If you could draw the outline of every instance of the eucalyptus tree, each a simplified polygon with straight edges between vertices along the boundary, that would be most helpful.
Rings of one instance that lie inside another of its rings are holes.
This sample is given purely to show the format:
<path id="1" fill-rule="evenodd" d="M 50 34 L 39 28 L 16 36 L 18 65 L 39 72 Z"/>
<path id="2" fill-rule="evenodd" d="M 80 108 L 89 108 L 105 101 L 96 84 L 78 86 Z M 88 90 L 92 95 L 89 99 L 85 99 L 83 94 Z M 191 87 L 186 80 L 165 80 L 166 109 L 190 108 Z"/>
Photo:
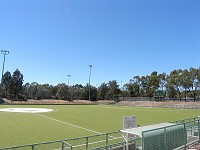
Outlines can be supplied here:
<path id="1" fill-rule="evenodd" d="M 158 95 L 161 96 L 165 97 L 166 95 L 166 91 L 167 77 L 166 73 L 161 73 L 163 74 L 158 74 L 159 86 L 158 91 L 156 91 L 160 94 Z"/>
<path id="2" fill-rule="evenodd" d="M 56 85 L 57 86 L 50 85 L 49 87 L 49 91 L 52 99 L 56 99 L 56 94 L 58 90 L 58 86 Z"/>
<path id="3" fill-rule="evenodd" d="M 83 89 L 83 86 L 80 84 L 75 84 L 77 85 L 73 85 L 72 88 L 72 99 L 76 99 L 77 100 L 81 98 L 81 93 Z"/>
<path id="4" fill-rule="evenodd" d="M 10 72 L 8 71 L 6 72 L 5 73 L 2 78 L 2 90 L 5 95 L 6 98 L 8 98 L 9 90 L 10 85 L 11 87 L 11 81 L 12 77 Z"/>
<path id="5" fill-rule="evenodd" d="M 58 97 L 58 99 L 67 100 L 71 99 L 69 97 L 69 87 L 64 83 L 58 85 L 58 90 L 56 94 L 56 97 Z"/>
<path id="6" fill-rule="evenodd" d="M 31 100 L 32 99 L 37 99 L 38 95 L 38 88 L 39 84 L 36 82 L 32 82 L 29 87 L 29 91 L 28 89 Z"/>
<path id="7" fill-rule="evenodd" d="M 126 92 L 127 93 L 129 94 L 126 96 L 135 97 L 139 97 L 142 95 L 140 93 L 141 89 L 142 81 L 141 83 L 141 78 L 139 76 L 135 76 L 131 79 L 130 79 L 129 83 L 128 83 L 124 85 L 124 88 Z"/>
<path id="8" fill-rule="evenodd" d="M 31 84 L 27 82 L 23 87 L 23 90 L 24 96 L 26 99 L 30 99 L 31 97 L 31 90 L 30 92 L 31 88 Z"/>
<path id="9" fill-rule="evenodd" d="M 185 70 L 183 70 L 180 76 L 180 85 L 183 87 L 184 91 L 184 96 L 186 102 L 187 93 L 190 92 L 190 88 L 192 87 L 192 82 L 191 78 L 190 73 L 186 68 Z"/>
<path id="10" fill-rule="evenodd" d="M 190 72 L 191 83 L 192 87 L 191 85 L 191 98 L 192 96 L 195 102 L 198 95 L 198 90 L 200 90 L 200 68 L 194 69 L 196 68 L 191 67 L 190 70 L 189 74 Z"/>
<path id="11" fill-rule="evenodd" d="M 197 70 L 197 86 L 198 90 L 197 91 L 198 99 L 200 99 L 200 66 Z"/>
<path id="12" fill-rule="evenodd" d="M 109 88 L 108 89 L 108 84 L 104 82 L 104 83 L 101 84 L 98 88 L 98 98 L 99 100 L 103 100 L 107 99 L 107 95 Z"/>
<path id="13" fill-rule="evenodd" d="M 43 85 L 38 85 L 37 90 L 37 95 L 36 99 L 50 99 L 52 96 L 50 89 L 49 84 L 41 84 Z"/>
<path id="14" fill-rule="evenodd" d="M 90 97 L 92 101 L 96 101 L 97 100 L 98 92 L 97 88 L 95 86 L 91 86 L 90 84 Z"/>
<path id="15" fill-rule="evenodd" d="M 148 85 L 149 79 L 148 81 L 149 77 L 147 76 L 143 76 L 140 78 L 141 82 L 141 88 L 140 92 L 141 96 L 145 97 L 149 95 L 147 95 L 148 91 Z"/>
<path id="16" fill-rule="evenodd" d="M 15 99 L 16 100 L 18 100 L 19 95 L 20 97 L 20 92 L 22 92 L 23 86 L 22 87 L 23 83 L 23 74 L 21 74 L 21 73 L 17 68 L 15 72 L 13 72 L 13 73 L 11 81 L 10 90 L 9 88 L 11 96 L 11 97 Z"/>
<path id="17" fill-rule="evenodd" d="M 107 94 L 109 99 L 114 99 L 118 98 L 118 97 L 120 93 L 119 85 L 118 85 L 116 80 L 111 80 L 113 81 L 109 81 L 108 86 L 108 90 Z"/>
<path id="18" fill-rule="evenodd" d="M 179 70 L 175 70 L 171 71 L 169 76 L 167 78 L 167 85 L 166 83 L 167 90 L 167 94 L 169 98 L 173 98 L 175 99 L 179 97 L 180 98 L 181 93 L 181 89 L 180 76 L 182 72 L 182 71 L 180 68 Z"/>
<path id="19" fill-rule="evenodd" d="M 166 73 L 163 73 L 158 75 L 159 81 L 159 86 L 162 91 L 166 90 L 167 78 L 167 77 Z"/>
<path id="20" fill-rule="evenodd" d="M 133 97 L 134 95 L 135 90 L 134 85 L 131 81 L 130 79 L 130 82 L 125 84 L 124 87 L 125 91 L 127 91 L 128 95 L 126 96 L 130 97 Z"/>
<path id="21" fill-rule="evenodd" d="M 141 83 L 141 78 L 138 76 L 134 76 L 133 79 L 130 80 L 130 84 L 131 82 L 132 84 L 130 88 L 132 88 L 132 93 L 134 93 L 134 96 L 140 97 Z"/>
<path id="22" fill-rule="evenodd" d="M 146 76 L 146 77 L 142 79 L 145 79 L 141 81 L 143 81 L 143 89 L 145 93 L 145 97 L 146 96 L 150 98 L 153 97 L 154 91 L 154 90 L 151 80 L 151 76 L 147 75 Z"/>
<path id="23" fill-rule="evenodd" d="M 97 88 L 91 85 L 88 84 L 82 88 L 80 98 L 82 100 L 89 100 L 88 98 L 89 96 L 89 89 L 90 91 L 90 99 L 92 101 L 96 101 L 97 99 Z"/>
<path id="24" fill-rule="evenodd" d="M 153 71 L 155 72 L 152 72 L 150 76 L 147 77 L 149 78 L 148 82 L 149 80 L 148 85 L 148 95 L 149 97 L 153 97 L 156 90 L 158 90 L 160 82 L 159 81 L 159 77 L 157 71 Z"/>

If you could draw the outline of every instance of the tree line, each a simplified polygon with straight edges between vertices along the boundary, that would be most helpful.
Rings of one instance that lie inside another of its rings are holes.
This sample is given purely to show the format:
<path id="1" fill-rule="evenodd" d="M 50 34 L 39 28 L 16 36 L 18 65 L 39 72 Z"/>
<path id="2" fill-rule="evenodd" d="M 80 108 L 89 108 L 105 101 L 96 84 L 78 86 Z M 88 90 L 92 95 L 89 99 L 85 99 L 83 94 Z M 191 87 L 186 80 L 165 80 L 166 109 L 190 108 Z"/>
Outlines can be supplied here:
<path id="1" fill-rule="evenodd" d="M 55 86 L 47 84 L 40 84 L 36 82 L 23 84 L 23 75 L 18 69 L 12 74 L 8 71 L 3 75 L 2 80 L 2 97 L 15 100 L 38 99 L 56 99 L 69 100 L 69 101 L 77 99 L 83 100 L 87 100 L 89 97 L 89 89 L 90 91 L 90 97 L 92 101 L 99 100 L 113 99 L 117 99 L 120 97 L 147 97 L 152 98 L 158 96 L 164 98 L 185 100 L 185 102 L 188 98 L 192 98 L 195 101 L 200 98 L 200 68 L 192 68 L 182 70 L 180 69 L 171 71 L 169 75 L 165 73 L 158 74 L 158 71 L 153 71 L 150 75 L 142 76 L 135 76 L 127 83 L 120 87 L 116 80 L 109 81 L 108 83 L 103 83 L 98 87 L 86 84 L 85 86 L 78 84 L 73 85 L 69 86 L 64 83 L 59 84 Z"/>
<path id="2" fill-rule="evenodd" d="M 189 70 L 187 69 L 182 70 L 180 69 L 171 71 L 169 75 L 165 74 L 167 73 L 158 74 L 156 70 L 149 75 L 143 76 L 134 76 L 130 81 L 130 82 L 124 85 L 126 94 L 128 93 L 128 96 L 135 97 L 141 97 L 139 96 L 146 97 L 150 97 L 150 98 L 158 95 L 159 96 L 165 97 L 173 99 L 184 99 L 185 101 L 189 98 L 193 98 L 194 102 L 195 100 L 200 98 L 200 68 L 192 68 L 192 66 Z"/>

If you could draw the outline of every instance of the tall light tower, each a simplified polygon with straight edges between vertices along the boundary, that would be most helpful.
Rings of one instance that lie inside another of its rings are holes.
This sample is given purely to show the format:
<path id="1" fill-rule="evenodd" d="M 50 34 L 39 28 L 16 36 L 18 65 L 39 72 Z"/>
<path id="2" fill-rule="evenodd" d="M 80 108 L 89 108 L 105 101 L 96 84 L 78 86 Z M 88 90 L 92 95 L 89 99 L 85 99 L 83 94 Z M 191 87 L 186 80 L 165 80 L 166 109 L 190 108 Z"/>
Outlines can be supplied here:
<path id="1" fill-rule="evenodd" d="M 9 54 L 9 51 L 5 50 L 1 50 L 1 54 L 5 55 L 4 56 L 3 63 L 2 76 L 3 77 L 4 70 L 5 60 L 5 56 Z M 2 81 L 2 78 L 1 79 Z"/>
<path id="2" fill-rule="evenodd" d="M 0 98 L 1 100 L 2 90 L 2 82 L 4 71 L 5 60 L 5 56 L 9 54 L 9 51 L 5 50 L 1 50 L 1 54 L 5 55 L 4 56 L 3 63 L 2 74 L 0 86 Z"/>
<path id="3" fill-rule="evenodd" d="M 71 91 L 69 87 L 69 82 L 71 75 L 67 75 L 68 77 L 68 84 L 69 92 L 69 96 L 71 97 L 71 101 L 72 99 Z"/>
<path id="4" fill-rule="evenodd" d="M 89 75 L 89 100 L 91 100 L 90 93 L 90 83 L 91 75 L 91 71 L 92 65 L 88 65 L 90 70 Z"/>
<path id="5" fill-rule="evenodd" d="M 68 77 L 68 87 L 69 85 L 69 80 L 71 76 L 72 75 L 67 75 Z"/>

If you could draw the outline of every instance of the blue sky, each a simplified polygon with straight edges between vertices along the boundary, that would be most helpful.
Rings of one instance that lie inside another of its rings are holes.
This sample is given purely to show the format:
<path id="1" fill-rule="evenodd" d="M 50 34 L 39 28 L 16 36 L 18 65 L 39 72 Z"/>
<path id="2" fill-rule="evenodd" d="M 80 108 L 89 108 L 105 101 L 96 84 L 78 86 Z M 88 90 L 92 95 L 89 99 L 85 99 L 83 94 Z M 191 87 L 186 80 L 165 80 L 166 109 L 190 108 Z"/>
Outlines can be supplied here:
<path id="1" fill-rule="evenodd" d="M 196 68 L 200 66 L 200 0 L 27 0 L 0 0 L 0 50 L 9 50 L 10 54 L 6 58 L 5 71 L 13 72 L 18 68 L 24 76 L 24 83 L 28 82 L 30 83 L 35 81 L 41 84 L 47 83 L 55 85 L 62 83 L 67 83 L 68 78 L 67 75 L 71 74 L 70 84 L 80 84 L 87 85 L 89 77 L 89 69 L 88 65 L 92 65 L 91 85 L 98 86 L 104 82 L 108 82 L 111 80 L 117 80 L 119 84 L 124 83 L 128 83 L 131 78 L 137 75 L 141 76 L 150 74 L 154 71 L 158 71 L 158 73 L 166 72 L 167 74 L 174 69 L 189 69 L 191 66 Z M 0 60 L 3 64 L 3 55 L 1 55 Z"/>

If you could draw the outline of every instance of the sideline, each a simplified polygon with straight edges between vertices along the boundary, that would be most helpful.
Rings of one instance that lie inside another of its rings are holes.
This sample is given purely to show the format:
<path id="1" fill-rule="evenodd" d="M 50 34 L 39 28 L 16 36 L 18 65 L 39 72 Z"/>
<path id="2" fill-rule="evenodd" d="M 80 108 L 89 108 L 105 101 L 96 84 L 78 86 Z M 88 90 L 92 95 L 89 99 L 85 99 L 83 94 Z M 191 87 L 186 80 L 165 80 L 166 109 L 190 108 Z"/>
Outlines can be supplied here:
<path id="1" fill-rule="evenodd" d="M 48 117 L 44 115 L 33 113 L 34 114 L 47 119 L 55 121 L 60 123 L 74 127 L 87 131 L 92 132 L 98 134 L 104 134 L 93 130 L 92 130 L 82 127 L 75 125 L 62 121 L 49 117 Z"/>
<path id="2" fill-rule="evenodd" d="M 33 114 L 41 117 L 55 121 L 60 123 L 74 127 L 87 131 L 97 134 L 104 134 L 93 130 L 92 130 L 82 127 L 75 125 L 62 121 L 49 117 L 38 113 L 30 112 L 28 113 Z M 9 105 L 5 105 L 3 106 L 10 107 Z M 54 110 L 55 112 L 59 110 L 56 110 L 58 109 Z"/>

